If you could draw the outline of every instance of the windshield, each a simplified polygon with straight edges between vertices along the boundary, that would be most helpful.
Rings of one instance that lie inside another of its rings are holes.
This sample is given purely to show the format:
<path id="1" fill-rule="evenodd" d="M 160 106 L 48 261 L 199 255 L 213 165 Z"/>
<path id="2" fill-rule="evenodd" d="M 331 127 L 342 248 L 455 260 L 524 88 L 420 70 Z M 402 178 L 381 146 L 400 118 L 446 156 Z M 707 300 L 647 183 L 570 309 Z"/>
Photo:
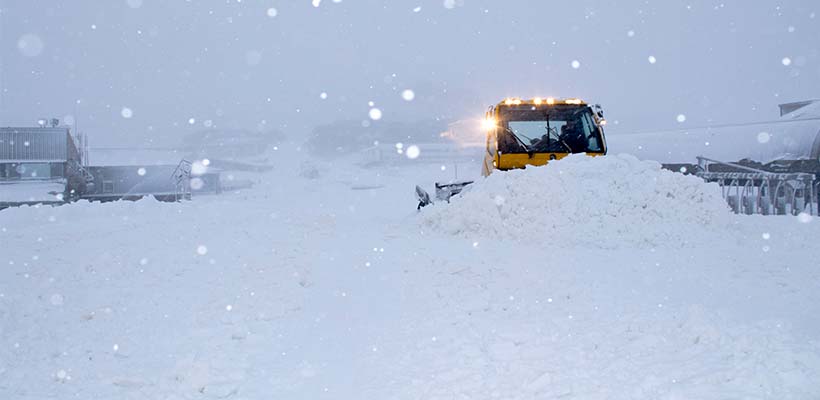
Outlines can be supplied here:
<path id="1" fill-rule="evenodd" d="M 500 125 L 504 128 L 499 134 L 499 150 L 503 153 L 556 152 L 578 153 L 603 151 L 600 130 L 593 120 L 592 112 L 588 106 L 564 105 L 557 105 L 540 108 L 530 107 L 517 109 L 513 108 L 502 109 L 500 113 Z"/>

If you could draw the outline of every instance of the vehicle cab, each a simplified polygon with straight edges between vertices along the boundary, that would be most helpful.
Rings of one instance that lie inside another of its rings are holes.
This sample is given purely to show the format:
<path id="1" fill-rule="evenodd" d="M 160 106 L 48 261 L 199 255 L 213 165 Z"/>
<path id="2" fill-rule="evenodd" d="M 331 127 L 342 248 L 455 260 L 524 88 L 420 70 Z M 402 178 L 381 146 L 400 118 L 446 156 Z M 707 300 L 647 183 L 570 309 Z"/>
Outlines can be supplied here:
<path id="1" fill-rule="evenodd" d="M 528 100 L 509 98 L 493 106 L 487 111 L 483 126 L 487 133 L 486 152 L 482 169 L 482 175 L 487 176 L 494 170 L 504 170 L 524 168 L 528 165 L 539 166 L 575 153 L 584 153 L 591 156 L 604 155 L 607 151 L 603 127 L 606 123 L 601 107 L 597 105 L 591 106 L 579 99 L 536 98 Z"/>

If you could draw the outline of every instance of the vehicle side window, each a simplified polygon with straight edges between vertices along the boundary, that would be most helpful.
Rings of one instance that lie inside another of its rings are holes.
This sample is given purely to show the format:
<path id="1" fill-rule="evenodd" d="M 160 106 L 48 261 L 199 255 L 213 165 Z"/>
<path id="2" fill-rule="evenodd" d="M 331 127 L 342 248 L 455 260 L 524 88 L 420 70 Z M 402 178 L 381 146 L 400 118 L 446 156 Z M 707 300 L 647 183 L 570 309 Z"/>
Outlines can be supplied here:
<path id="1" fill-rule="evenodd" d="M 584 113 L 582 118 L 582 122 L 584 129 L 585 135 L 587 139 L 587 151 L 592 152 L 601 152 L 601 143 L 600 143 L 598 130 L 591 117 L 590 113 Z"/>

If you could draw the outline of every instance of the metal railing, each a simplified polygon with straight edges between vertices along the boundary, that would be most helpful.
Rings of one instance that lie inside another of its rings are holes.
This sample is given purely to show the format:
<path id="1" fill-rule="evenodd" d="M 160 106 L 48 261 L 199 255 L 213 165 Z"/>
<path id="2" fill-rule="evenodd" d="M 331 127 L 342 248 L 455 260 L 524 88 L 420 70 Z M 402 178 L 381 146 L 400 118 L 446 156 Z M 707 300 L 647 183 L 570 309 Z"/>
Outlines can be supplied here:
<path id="1" fill-rule="evenodd" d="M 772 172 L 728 162 L 724 162 L 703 157 L 698 157 L 698 163 L 701 171 L 694 174 L 709 182 L 717 182 L 721 187 L 723 196 L 734 213 L 745 214 L 782 215 L 796 215 L 803 212 L 813 215 L 820 213 L 820 205 L 817 201 L 820 197 L 820 184 L 814 174 L 801 172 Z M 729 167 L 735 171 L 711 171 L 709 167 L 715 164 Z"/>
<path id="2" fill-rule="evenodd" d="M 182 159 L 177 166 L 171 176 L 171 178 L 175 185 L 174 201 L 187 200 L 191 200 L 191 177 L 192 163 L 186 159 Z"/>

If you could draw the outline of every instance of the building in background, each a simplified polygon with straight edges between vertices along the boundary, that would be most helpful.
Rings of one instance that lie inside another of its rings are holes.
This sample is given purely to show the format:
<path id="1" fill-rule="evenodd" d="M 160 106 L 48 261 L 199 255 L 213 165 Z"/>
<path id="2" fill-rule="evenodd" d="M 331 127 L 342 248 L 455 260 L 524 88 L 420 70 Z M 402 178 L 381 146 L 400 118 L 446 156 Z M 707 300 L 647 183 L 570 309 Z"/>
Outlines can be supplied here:
<path id="1" fill-rule="evenodd" d="M 192 194 L 218 194 L 222 192 L 221 169 L 212 165 L 205 159 L 192 163 L 186 159 L 185 154 L 173 149 L 121 148 L 94 149 L 93 157 L 94 165 L 91 165 L 87 143 L 83 137 L 73 135 L 69 127 L 59 126 L 57 119 L 47 122 L 42 120 L 39 127 L 16 127 L 0 128 L 0 209 L 24 205 L 49 204 L 55 205 L 82 199 L 92 201 L 137 200 L 150 195 L 160 201 L 177 201 L 191 198 Z"/>
<path id="2" fill-rule="evenodd" d="M 38 127 L 8 127 L 0 128 L 0 208 L 29 204 L 59 204 L 76 199 L 86 190 L 87 172 L 84 167 L 84 147 L 82 137 L 74 137 L 68 127 L 59 126 L 59 121 L 53 119 L 48 127 L 44 122 Z"/>
<path id="3" fill-rule="evenodd" d="M 94 184 L 82 195 L 83 199 L 93 201 L 138 200 L 146 196 L 151 196 L 161 201 L 177 201 L 190 198 L 189 181 L 183 170 L 181 175 L 177 165 L 153 165 L 144 167 L 130 166 L 89 166 L 88 170 L 93 179 Z"/>
<path id="4" fill-rule="evenodd" d="M 803 162 L 816 162 L 820 156 L 820 100 L 808 100 L 793 103 L 781 104 L 779 108 L 779 118 L 773 119 L 776 115 L 763 114 L 760 118 L 763 122 L 754 122 L 730 124 L 722 124 L 710 127 L 696 127 L 654 132 L 612 134 L 607 136 L 609 152 L 613 154 L 622 153 L 632 154 L 641 159 L 653 160 L 663 163 L 695 163 L 697 157 L 701 156 L 726 162 L 749 160 L 764 164 L 775 162 Z"/>
<path id="5" fill-rule="evenodd" d="M 659 161 L 668 169 L 696 175 L 709 182 L 717 182 L 722 188 L 722 192 L 732 210 L 739 213 L 774 215 L 805 213 L 811 215 L 820 215 L 820 100 L 808 100 L 779 105 L 780 115 L 778 119 L 758 122 L 724 124 L 708 127 L 682 129 L 669 131 L 614 135 L 608 136 L 609 152 L 614 153 L 630 153 L 642 159 Z"/>
<path id="6" fill-rule="evenodd" d="M 150 195 L 160 201 L 178 201 L 182 199 L 190 199 L 193 194 L 221 193 L 220 171 L 212 167 L 202 165 L 202 161 L 192 163 L 179 150 L 156 148 L 151 149 L 141 148 L 98 148 L 92 150 L 91 164 L 88 168 L 93 183 L 81 198 L 92 201 L 137 200 Z"/>

